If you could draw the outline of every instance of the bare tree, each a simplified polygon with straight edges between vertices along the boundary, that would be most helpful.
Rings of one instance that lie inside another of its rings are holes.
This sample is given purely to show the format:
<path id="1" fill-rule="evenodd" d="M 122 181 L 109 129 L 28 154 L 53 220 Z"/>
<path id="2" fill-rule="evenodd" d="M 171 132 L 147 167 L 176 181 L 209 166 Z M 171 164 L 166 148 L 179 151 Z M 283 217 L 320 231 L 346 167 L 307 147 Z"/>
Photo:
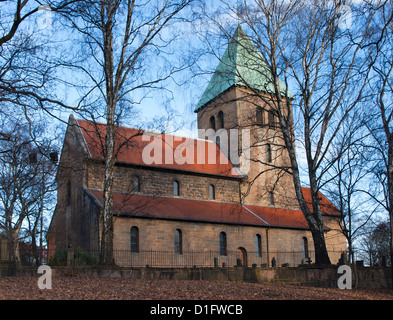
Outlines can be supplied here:
<path id="1" fill-rule="evenodd" d="M 103 117 L 106 122 L 104 194 L 103 207 L 103 221 L 101 249 L 101 264 L 113 264 L 113 173 L 116 156 L 115 144 L 116 130 L 123 116 L 127 114 L 126 109 L 130 109 L 145 95 L 137 90 L 157 88 L 165 80 L 170 78 L 174 73 L 182 69 L 182 65 L 174 64 L 163 66 L 158 66 L 159 55 L 166 50 L 171 51 L 170 44 L 176 34 L 175 29 L 168 33 L 166 27 L 175 22 L 180 12 L 193 0 L 169 1 L 140 1 L 130 0 L 126 1 L 112 0 L 105 1 L 87 1 L 71 6 L 69 10 L 63 10 L 64 16 L 79 38 L 80 50 L 68 63 L 63 62 L 63 66 L 79 73 L 83 72 L 81 83 L 74 83 L 82 93 L 78 106 L 96 118 Z"/>
<path id="2" fill-rule="evenodd" d="M 367 233 L 362 238 L 360 242 L 360 248 L 359 246 L 360 256 L 369 261 L 368 262 L 370 266 L 378 265 L 381 266 L 391 266 L 391 261 L 389 256 L 390 248 L 390 221 L 381 221 L 372 226 L 367 229 Z"/>
<path id="3" fill-rule="evenodd" d="M 372 220 L 376 212 L 379 211 L 380 206 L 373 201 L 373 198 L 368 195 L 371 191 L 369 180 L 373 178 L 371 171 L 374 163 L 373 154 L 370 154 L 366 141 L 370 140 L 370 135 L 364 125 L 364 120 L 365 116 L 356 112 L 352 112 L 343 122 L 340 132 L 338 132 L 334 146 L 329 152 L 326 158 L 327 162 L 332 162 L 323 178 L 324 182 L 319 186 L 329 194 L 331 200 L 336 206 L 341 213 L 340 226 L 340 230 L 346 238 L 348 246 L 349 261 L 354 264 L 354 248 L 358 239 L 363 236 L 365 228 Z"/>
<path id="4" fill-rule="evenodd" d="M 374 165 L 373 169 L 374 179 L 374 183 L 378 192 L 369 193 L 380 206 L 388 213 L 390 226 L 390 256 L 391 260 L 393 256 L 393 205 L 393 135 L 392 128 L 393 106 L 392 102 L 393 92 L 393 56 L 392 43 L 393 39 L 392 35 L 393 25 L 393 8 L 391 2 L 381 2 L 372 3 L 373 6 L 379 6 L 378 15 L 374 18 L 373 30 L 367 47 L 368 51 L 368 59 L 373 61 L 372 68 L 372 72 L 369 77 L 369 90 L 372 96 L 364 110 L 368 117 L 366 124 L 373 141 L 369 144 L 369 148 L 374 155 Z"/>
<path id="5" fill-rule="evenodd" d="M 1 154 L 0 159 L 1 163 L 0 182 L 0 227 L 5 233 L 7 238 L 9 261 L 11 270 L 20 265 L 19 246 L 19 242 L 23 236 L 21 230 L 25 228 L 27 220 L 32 221 L 36 224 L 43 221 L 44 210 L 43 205 L 44 197 L 47 197 L 49 193 L 54 191 L 54 174 L 56 167 L 55 158 L 52 142 L 45 139 L 30 136 L 30 132 L 43 132 L 42 128 L 34 127 L 34 130 L 28 130 L 29 124 L 13 123 L 8 122 L 7 126 L 2 128 L 10 136 L 9 140 L 1 142 Z M 40 234 L 35 231 L 34 237 Z"/>
<path id="6" fill-rule="evenodd" d="M 319 194 L 324 174 L 333 163 L 325 159 L 333 146 L 344 120 L 364 98 L 363 91 L 367 83 L 367 75 L 370 71 L 370 61 L 362 60 L 365 45 L 368 39 L 372 18 L 378 8 L 371 9 L 365 5 L 352 7 L 352 24 L 350 28 L 344 24 L 343 8 L 349 8 L 349 2 L 314 1 L 310 2 L 299 1 L 259 0 L 238 2 L 234 5 L 226 1 L 222 1 L 228 15 L 234 17 L 244 28 L 263 56 L 262 65 L 255 69 L 263 70 L 261 76 L 269 79 L 262 90 L 256 90 L 245 81 L 244 85 L 252 91 L 251 96 L 259 98 L 264 103 L 269 114 L 276 119 L 284 147 L 289 155 L 290 163 L 286 171 L 292 175 L 297 200 L 312 232 L 316 255 L 316 264 L 331 264 L 326 248 Z M 305 183 L 311 188 L 312 210 L 303 197 L 302 187 Z M 306 179 L 302 180 L 299 151 L 303 151 L 306 161 Z M 224 34 L 228 34 L 228 29 L 217 17 L 215 21 Z M 367 11 L 367 15 L 360 20 L 355 18 L 362 16 Z M 295 152 L 295 140 L 299 148 Z"/>

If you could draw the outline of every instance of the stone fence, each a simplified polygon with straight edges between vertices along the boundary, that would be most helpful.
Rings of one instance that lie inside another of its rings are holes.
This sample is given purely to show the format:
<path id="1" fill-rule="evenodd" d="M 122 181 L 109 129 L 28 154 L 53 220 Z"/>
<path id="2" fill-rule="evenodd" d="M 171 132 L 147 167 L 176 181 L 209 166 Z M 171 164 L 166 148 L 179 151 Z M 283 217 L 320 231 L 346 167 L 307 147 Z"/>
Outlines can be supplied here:
<path id="1" fill-rule="evenodd" d="M 205 268 L 154 268 L 150 267 L 134 268 L 116 268 L 112 269 L 102 268 L 80 267 L 76 269 L 68 267 L 56 267 L 54 270 L 54 275 L 72 275 L 121 278 L 137 279 L 158 280 L 164 279 L 173 280 L 211 280 L 234 281 L 241 281 L 263 283 L 290 284 L 294 285 L 337 288 L 337 281 L 340 276 L 337 266 L 321 267 L 311 266 L 293 267 L 278 267 L 274 268 L 252 267 Z M 384 288 L 391 287 L 391 277 L 390 268 L 382 267 L 356 267 L 356 270 L 352 270 L 352 279 L 353 287 L 364 288 Z"/>
<path id="2" fill-rule="evenodd" d="M 53 276 L 78 276 L 101 277 L 124 278 L 129 279 L 164 280 L 208 280 L 231 281 L 241 281 L 261 283 L 286 284 L 332 288 L 337 288 L 337 281 L 342 274 L 338 274 L 338 266 L 320 267 L 313 265 L 308 266 L 290 267 L 242 267 L 177 268 L 155 268 L 151 267 L 129 268 L 121 268 L 117 267 L 111 268 L 95 266 L 89 267 L 53 267 L 52 272 Z M 352 269 L 352 287 L 365 288 L 384 288 L 391 287 L 391 274 L 390 267 L 356 267 L 356 271 Z M 26 275 L 33 276 L 37 275 L 37 269 L 29 268 L 17 269 L 12 275 L 18 276 L 22 276 Z M 7 276 L 9 274 L 7 269 L 0 269 L 0 276 Z"/>

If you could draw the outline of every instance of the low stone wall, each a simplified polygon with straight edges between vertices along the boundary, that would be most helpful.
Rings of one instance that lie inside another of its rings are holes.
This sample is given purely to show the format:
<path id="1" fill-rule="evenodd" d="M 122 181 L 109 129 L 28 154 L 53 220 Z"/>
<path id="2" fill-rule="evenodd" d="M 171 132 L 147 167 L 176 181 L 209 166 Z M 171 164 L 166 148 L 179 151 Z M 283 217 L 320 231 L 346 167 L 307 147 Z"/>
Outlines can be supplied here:
<path id="1" fill-rule="evenodd" d="M 108 268 L 93 266 L 95 267 L 52 267 L 52 276 L 80 276 L 103 277 L 155 280 L 209 280 L 232 281 L 241 281 L 263 283 L 290 284 L 296 285 L 337 288 L 337 280 L 342 275 L 337 272 L 338 266 L 322 267 L 312 266 L 267 268 L 257 267 L 197 268 L 155 268 L 151 267 L 135 268 Z M 356 267 L 356 271 L 352 269 L 352 277 L 353 287 L 364 288 L 384 288 L 391 287 L 391 273 L 390 268 L 382 267 Z M 11 273 L 5 268 L 0 268 L 0 276 L 40 276 L 37 272 L 38 268 L 33 268 L 29 267 L 16 270 Z"/>
<path id="2" fill-rule="evenodd" d="M 241 281 L 265 283 L 290 284 L 305 286 L 328 287 L 337 287 L 337 280 L 342 275 L 337 272 L 337 266 L 325 267 L 320 267 L 310 266 L 308 267 L 296 267 L 264 268 L 258 267 L 252 268 L 248 267 L 220 268 L 151 268 L 147 267 L 141 268 L 117 268 L 113 269 L 82 267 L 78 268 L 62 267 L 57 267 L 53 269 L 55 276 L 65 275 L 70 276 L 76 275 L 85 276 L 106 277 L 136 279 L 159 280 L 210 280 L 233 281 Z M 385 288 L 391 286 L 391 280 L 390 268 L 376 267 L 357 267 L 356 272 L 352 269 L 352 276 L 353 284 L 357 283 L 357 287 L 362 288 Z"/>

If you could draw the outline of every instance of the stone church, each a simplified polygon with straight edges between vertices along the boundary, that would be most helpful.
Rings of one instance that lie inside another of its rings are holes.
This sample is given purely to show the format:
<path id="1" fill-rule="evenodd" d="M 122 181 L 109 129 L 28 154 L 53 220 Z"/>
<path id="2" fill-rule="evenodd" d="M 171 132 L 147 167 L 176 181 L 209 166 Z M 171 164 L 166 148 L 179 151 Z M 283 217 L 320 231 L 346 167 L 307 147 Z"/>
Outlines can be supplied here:
<path id="1" fill-rule="evenodd" d="M 292 178 L 288 172 L 289 161 L 275 117 L 259 94 L 269 97 L 272 90 L 263 56 L 239 26 L 231 40 L 196 107 L 199 138 L 195 139 L 119 126 L 116 130 L 115 150 L 117 155 L 114 173 L 113 215 L 114 221 L 114 247 L 115 263 L 121 266 L 230 266 L 237 265 L 278 266 L 285 265 L 294 266 L 314 260 L 312 236 L 306 221 L 298 205 L 293 186 Z M 70 247 L 83 249 L 98 256 L 101 236 L 106 125 L 91 121 L 79 120 L 71 115 L 67 127 L 57 176 L 58 188 L 57 204 L 47 235 L 49 255 L 58 250 Z M 346 241 L 340 230 L 340 213 L 325 196 L 320 194 L 321 206 L 324 216 L 326 243 L 332 263 L 337 263 L 341 253 L 346 251 Z M 304 197 L 311 201 L 310 190 L 303 187 Z M 281 89 L 286 90 L 284 84 L 280 83 Z"/>

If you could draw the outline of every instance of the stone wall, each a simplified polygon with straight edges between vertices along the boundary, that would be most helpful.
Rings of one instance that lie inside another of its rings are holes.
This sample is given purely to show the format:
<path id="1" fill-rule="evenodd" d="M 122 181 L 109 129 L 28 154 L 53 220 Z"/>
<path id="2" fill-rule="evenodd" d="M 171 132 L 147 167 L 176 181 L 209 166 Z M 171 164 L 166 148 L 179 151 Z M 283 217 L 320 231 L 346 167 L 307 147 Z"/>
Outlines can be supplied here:
<path id="1" fill-rule="evenodd" d="M 110 269 L 89 267 L 74 269 L 67 267 L 57 267 L 53 269 L 53 276 L 72 275 L 102 277 L 153 280 L 199 280 L 240 281 L 244 281 L 260 283 L 285 284 L 331 288 L 337 288 L 337 280 L 342 275 L 337 272 L 337 266 L 325 267 L 311 267 L 283 268 L 262 268 L 258 267 L 254 268 L 251 267 L 211 268 L 126 268 Z M 356 272 L 358 280 L 357 288 L 387 288 L 391 286 L 390 268 L 376 267 L 357 267 Z M 352 271 L 353 289 L 355 286 L 355 271 Z"/>
<path id="2" fill-rule="evenodd" d="M 158 196 L 173 196 L 173 184 L 175 180 L 179 181 L 180 197 L 184 198 L 202 200 L 209 200 L 209 184 L 215 185 L 215 200 L 229 202 L 239 202 L 239 181 L 234 179 L 209 176 L 198 175 L 186 172 L 178 173 L 168 170 L 158 170 L 152 167 L 142 168 L 127 166 L 116 166 L 114 172 L 114 190 L 118 192 L 133 193 L 133 177 L 139 177 L 140 183 L 140 193 Z M 87 187 L 91 189 L 103 190 L 104 172 L 104 164 L 96 162 L 89 162 L 87 172 Z"/>
<path id="3" fill-rule="evenodd" d="M 277 228 L 270 228 L 254 226 L 246 226 L 215 223 L 210 223 L 166 220 L 162 219 L 130 218 L 116 217 L 114 224 L 114 249 L 123 252 L 130 250 L 130 231 L 133 226 L 137 227 L 139 231 L 140 252 L 151 250 L 165 252 L 169 255 L 175 252 L 175 230 L 180 229 L 182 233 L 182 251 L 187 252 L 205 252 L 214 251 L 218 253 L 220 249 L 219 234 L 225 232 L 227 239 L 227 251 L 233 253 L 240 249 L 246 252 L 247 263 L 248 267 L 255 263 L 259 266 L 262 264 L 271 265 L 274 257 L 277 267 L 286 264 L 296 266 L 304 262 L 303 247 L 303 237 L 308 238 L 309 248 L 314 248 L 310 230 Z M 226 264 L 228 266 L 236 265 L 236 260 L 216 254 L 218 265 Z M 329 253 L 332 263 L 337 263 L 341 254 L 342 247 Z M 255 238 L 257 234 L 261 236 L 261 246 L 262 256 L 257 255 Z M 178 257 L 185 260 L 184 264 L 189 266 L 196 265 L 208 265 L 202 261 L 188 262 L 186 257 Z M 145 260 L 138 262 L 138 253 L 132 257 L 134 264 L 143 266 L 149 263 Z M 120 266 L 125 266 L 131 257 L 126 256 L 123 260 L 120 256 L 117 262 Z M 310 258 L 314 261 L 314 255 L 310 251 Z M 215 256 L 205 255 L 212 260 Z M 178 260 L 180 265 L 183 260 Z M 143 255 L 139 254 L 141 260 Z M 203 253 L 198 256 L 203 257 Z"/>

